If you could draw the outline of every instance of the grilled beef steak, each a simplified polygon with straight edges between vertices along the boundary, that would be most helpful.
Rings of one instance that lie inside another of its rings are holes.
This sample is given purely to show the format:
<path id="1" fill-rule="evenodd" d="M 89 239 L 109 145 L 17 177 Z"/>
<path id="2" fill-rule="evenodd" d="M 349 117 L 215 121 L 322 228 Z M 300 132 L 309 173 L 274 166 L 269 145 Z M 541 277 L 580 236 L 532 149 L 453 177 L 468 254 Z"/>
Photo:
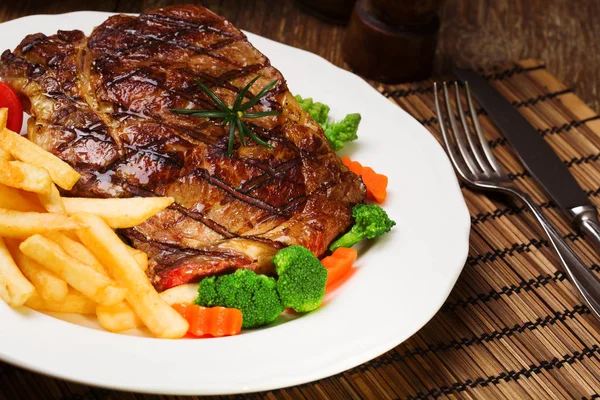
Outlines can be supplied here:
<path id="1" fill-rule="evenodd" d="M 138 226 L 120 232 L 137 248 L 147 252 L 151 260 L 148 274 L 157 289 L 162 290 L 207 276 L 247 268 L 263 273 L 273 273 L 272 257 L 278 249 L 291 244 L 301 244 L 317 255 L 322 254 L 333 239 L 350 226 L 352 205 L 364 201 L 365 193 L 361 179 L 348 170 L 330 148 L 321 128 L 300 107 L 288 90 L 284 78 L 268 59 L 251 45 L 244 34 L 223 18 L 202 7 L 178 6 L 162 9 L 135 17 L 122 15 L 110 17 L 87 38 L 81 31 L 60 31 L 52 36 L 37 34 L 27 36 L 14 52 L 6 51 L 1 56 L 0 77 L 19 93 L 30 113 L 28 133 L 30 139 L 67 162 L 81 173 L 82 178 L 68 195 L 92 197 L 169 196 L 176 198 L 173 206 Z M 244 148 L 237 138 L 232 158 L 227 156 L 228 131 L 220 121 L 173 114 L 170 109 L 214 109 L 215 105 L 194 82 L 199 79 L 230 106 L 242 87 L 259 74 L 263 74 L 247 95 L 249 99 L 270 81 L 278 79 L 278 85 L 251 111 L 282 110 L 282 115 L 248 120 L 248 124 L 257 135 L 272 145 L 272 149 L 250 142 Z"/>

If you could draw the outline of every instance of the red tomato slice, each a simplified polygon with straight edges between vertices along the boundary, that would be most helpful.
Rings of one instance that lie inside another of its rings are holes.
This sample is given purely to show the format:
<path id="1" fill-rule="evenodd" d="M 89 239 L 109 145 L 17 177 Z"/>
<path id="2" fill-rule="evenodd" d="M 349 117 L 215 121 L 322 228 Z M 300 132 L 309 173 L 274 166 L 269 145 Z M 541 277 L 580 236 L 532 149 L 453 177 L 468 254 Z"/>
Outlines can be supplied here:
<path id="1" fill-rule="evenodd" d="M 14 91 L 7 85 L 1 82 L 0 83 L 0 108 L 8 108 L 8 115 L 7 128 L 15 132 L 20 133 L 21 128 L 23 120 L 23 110 L 22 105 L 18 97 Z"/>

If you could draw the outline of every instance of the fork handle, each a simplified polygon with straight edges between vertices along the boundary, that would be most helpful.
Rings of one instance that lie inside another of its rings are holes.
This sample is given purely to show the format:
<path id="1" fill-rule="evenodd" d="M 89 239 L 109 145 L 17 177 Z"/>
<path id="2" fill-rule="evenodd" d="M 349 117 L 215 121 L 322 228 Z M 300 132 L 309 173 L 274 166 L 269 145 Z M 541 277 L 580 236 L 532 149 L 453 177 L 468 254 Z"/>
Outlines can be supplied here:
<path id="1" fill-rule="evenodd" d="M 570 210 L 571 213 L 574 218 L 574 224 L 594 246 L 598 250 L 600 250 L 600 225 L 596 208 L 590 205 L 587 205 L 574 208 Z"/>
<path id="2" fill-rule="evenodd" d="M 558 254 L 566 272 L 572 282 L 578 289 L 591 310 L 598 316 L 600 316 L 600 280 L 584 263 L 566 242 L 562 236 L 542 211 L 527 194 L 517 191 L 510 191 L 520 198 L 531 210 L 544 229 L 553 247 Z M 582 231 L 584 226 L 587 226 L 582 224 Z M 600 233 L 600 229 L 596 232 Z"/>

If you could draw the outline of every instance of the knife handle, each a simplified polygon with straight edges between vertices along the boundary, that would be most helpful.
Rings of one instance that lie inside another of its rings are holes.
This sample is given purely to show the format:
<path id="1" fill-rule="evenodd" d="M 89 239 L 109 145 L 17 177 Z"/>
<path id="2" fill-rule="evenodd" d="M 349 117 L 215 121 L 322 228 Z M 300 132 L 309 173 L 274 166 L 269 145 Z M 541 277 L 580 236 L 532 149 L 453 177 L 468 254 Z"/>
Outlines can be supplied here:
<path id="1" fill-rule="evenodd" d="M 585 301 L 592 311 L 600 318 L 600 279 L 591 271 L 571 248 L 543 212 L 528 195 L 519 191 L 511 191 L 515 194 L 529 207 L 542 226 L 548 237 L 552 246 L 558 254 L 566 272 L 573 284 L 577 287 Z M 594 210 L 595 224 L 591 224 L 586 222 L 585 226 L 595 226 L 595 238 L 600 245 L 600 229 L 595 209 Z M 593 220 L 591 217 L 585 220 Z M 582 222 L 582 230 L 584 225 Z"/>
<path id="2" fill-rule="evenodd" d="M 595 207 L 587 205 L 587 206 L 576 207 L 570 210 L 571 213 L 574 217 L 574 223 L 578 229 L 582 232 L 589 241 L 592 242 L 595 248 L 600 251 L 600 222 Z"/>

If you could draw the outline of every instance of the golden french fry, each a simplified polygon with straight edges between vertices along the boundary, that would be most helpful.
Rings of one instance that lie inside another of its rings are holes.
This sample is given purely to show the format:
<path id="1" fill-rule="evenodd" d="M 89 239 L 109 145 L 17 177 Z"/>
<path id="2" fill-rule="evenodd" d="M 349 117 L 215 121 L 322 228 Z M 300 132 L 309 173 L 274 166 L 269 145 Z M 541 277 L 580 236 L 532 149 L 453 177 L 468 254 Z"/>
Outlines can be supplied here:
<path id="1" fill-rule="evenodd" d="M 4 107 L 5 108 L 0 108 L 0 130 L 4 130 L 6 127 L 8 116 L 8 108 Z"/>
<path id="2" fill-rule="evenodd" d="M 143 323 L 139 317 L 135 313 L 131 307 L 127 302 L 124 301 L 112 306 L 96 305 L 96 313 L 98 321 L 102 327 L 112 332 L 120 332 L 141 327 Z"/>
<path id="3" fill-rule="evenodd" d="M 8 305 L 15 307 L 23 305 L 32 295 L 35 291 L 34 287 L 24 276 L 15 263 L 3 239 L 0 237 L 0 296 Z"/>
<path id="4" fill-rule="evenodd" d="M 27 256 L 53 272 L 84 295 L 98 303 L 105 305 L 111 305 L 119 303 L 124 299 L 127 292 L 125 288 L 117 286 L 110 278 L 97 272 L 90 266 L 67 254 L 60 245 L 38 234 L 30 237 L 23 242 L 19 247 L 22 252 Z"/>
<path id="5" fill-rule="evenodd" d="M 0 147 L 9 152 L 17 159 L 32 165 L 47 170 L 51 178 L 57 185 L 66 190 L 70 190 L 79 179 L 80 175 L 69 165 L 51 153 L 18 134 L 7 129 L 0 130 Z"/>
<path id="6" fill-rule="evenodd" d="M 18 161 L 7 161 L 4 159 L 0 158 L 0 183 L 7 186 L 25 190 L 26 191 L 45 194 L 49 194 L 51 191 L 51 186 L 52 182 L 48 173 L 45 169 Z"/>
<path id="7" fill-rule="evenodd" d="M 146 275 L 137 265 L 135 259 L 127 247 L 103 219 L 95 215 L 84 213 L 77 213 L 72 216 L 86 227 L 76 231 L 80 239 L 86 246 L 101 262 L 109 271 L 114 278 L 128 289 L 126 299 L 135 312 L 154 335 L 161 338 L 179 338 L 185 335 L 189 326 L 186 320 L 182 317 L 161 298 L 152 285 Z"/>
<path id="8" fill-rule="evenodd" d="M 95 270 L 105 276 L 109 276 L 106 269 L 94 255 L 82 244 L 80 242 L 69 237 L 62 232 L 49 232 L 44 234 L 44 236 L 57 243 L 71 256 L 80 261 L 90 266 Z"/>
<path id="9" fill-rule="evenodd" d="M 144 252 L 140 250 L 134 248 L 126 244 L 124 244 L 130 252 L 134 257 L 138 263 L 138 264 L 143 271 L 146 271 L 148 267 L 148 255 Z"/>
<path id="10" fill-rule="evenodd" d="M 0 208 L 13 210 L 18 211 L 31 211 L 40 212 L 45 210 L 39 205 L 32 201 L 26 193 L 14 188 L 13 188 L 0 184 Z"/>
<path id="11" fill-rule="evenodd" d="M 4 130 L 6 127 L 8 116 L 8 109 L 6 108 L 0 108 L 0 131 Z M 11 161 L 13 159 L 11 154 L 3 149 L 1 147 L 0 150 L 0 159 L 3 159 L 7 161 Z"/>
<path id="12" fill-rule="evenodd" d="M 50 194 L 38 194 L 38 198 L 45 210 L 51 213 L 62 214 L 66 214 L 66 210 L 63 203 L 62 199 L 58 190 L 54 184 L 52 184 Z"/>
<path id="13" fill-rule="evenodd" d="M 48 302 L 61 303 L 66 299 L 68 292 L 68 286 L 66 282 L 58 277 L 53 273 L 26 256 L 19 250 L 19 241 L 13 240 L 6 240 L 6 244 L 17 265 L 25 276 L 33 285 L 38 293 Z"/>
<path id="14" fill-rule="evenodd" d="M 62 234 L 67 237 L 79 243 L 79 239 L 77 235 L 74 231 L 61 231 Z"/>
<path id="15" fill-rule="evenodd" d="M 44 234 L 44 236 L 59 244 L 68 254 L 82 262 L 88 264 L 98 272 L 106 276 L 109 276 L 108 272 L 104 266 L 100 262 L 84 245 L 77 240 L 70 237 L 64 232 L 49 232 Z M 138 264 L 143 271 L 146 271 L 148 266 L 148 257 L 146 253 L 128 246 L 128 248 L 138 263 Z"/>
<path id="16" fill-rule="evenodd" d="M 193 304 L 198 296 L 198 283 L 192 283 L 188 284 L 185 284 L 171 288 L 160 293 L 161 298 L 169 305 L 180 304 Z"/>
<path id="17" fill-rule="evenodd" d="M 58 214 L 16 211 L 4 209 L 0 209 L 0 236 L 14 238 L 24 238 L 34 234 L 60 230 L 71 230 L 80 228 L 81 226 L 78 222 L 67 216 Z"/>
<path id="18" fill-rule="evenodd" d="M 145 252 L 135 249 L 131 248 L 130 252 L 133 255 L 139 266 L 142 271 L 146 271 L 148 267 L 148 256 Z"/>
<path id="19" fill-rule="evenodd" d="M 99 216 L 103 219 L 113 228 L 125 228 L 132 227 L 141 223 L 152 216 L 163 210 L 173 203 L 174 199 L 170 197 L 137 197 L 133 198 L 109 198 L 105 199 L 91 198 L 64 198 L 63 202 L 69 215 L 80 212 L 90 213 Z"/>
<path id="20" fill-rule="evenodd" d="M 0 159 L 7 160 L 5 161 L 9 161 L 13 160 L 12 155 L 4 150 L 0 148 Z"/>
<path id="21" fill-rule="evenodd" d="M 59 303 L 45 300 L 39 293 L 35 292 L 33 294 L 25 304 L 28 307 L 35 310 L 40 311 L 63 313 L 90 314 L 95 314 L 96 303 L 80 293 L 69 287 L 69 291 L 63 302 Z"/>

